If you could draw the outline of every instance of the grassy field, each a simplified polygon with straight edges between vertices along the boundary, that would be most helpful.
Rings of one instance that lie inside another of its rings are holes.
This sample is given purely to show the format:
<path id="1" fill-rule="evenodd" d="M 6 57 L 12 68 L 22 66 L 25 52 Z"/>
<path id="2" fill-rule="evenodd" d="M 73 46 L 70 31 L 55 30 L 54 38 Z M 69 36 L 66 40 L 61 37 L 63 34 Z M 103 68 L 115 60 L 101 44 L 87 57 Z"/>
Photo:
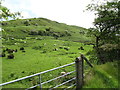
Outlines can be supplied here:
<path id="1" fill-rule="evenodd" d="M 57 21 L 52 21 L 47 19 L 41 18 L 35 19 L 37 18 L 32 18 L 34 19 L 15 20 L 17 21 L 12 20 L 8 22 L 4 22 L 2 23 L 3 27 L 2 34 L 2 48 L 6 56 L 5 57 L 0 57 L 1 58 L 2 58 L 2 82 L 5 82 L 20 78 L 26 76 L 34 74 L 43 71 L 67 64 L 73 62 L 74 62 L 75 58 L 79 56 L 81 52 L 82 53 L 85 54 L 90 51 L 92 50 L 93 45 L 84 45 L 92 42 L 92 37 L 88 37 L 87 34 L 87 29 L 81 27 L 73 26 L 69 26 L 65 24 L 56 22 Z M 36 77 L 29 80 L 24 80 L 18 83 L 13 84 L 5 86 L 6 87 L 23 87 L 23 88 L 31 86 L 38 82 L 38 77 Z M 72 68 L 66 68 L 62 69 L 43 75 L 42 76 L 42 81 L 55 77 L 60 75 L 60 72 L 74 70 L 73 66 Z M 9 52 L 5 51 L 7 49 L 17 50 L 17 52 L 13 53 L 14 57 L 13 59 L 8 59 Z M 50 87 L 52 84 L 53 86 L 57 83 L 64 81 L 64 79 L 61 79 L 55 82 L 50 82 L 52 83 L 44 86 L 45 87 Z M 79 50 L 80 47 L 83 47 L 84 50 Z M 23 49 L 25 50 L 20 50 L 21 47 L 25 48 Z M 26 82 L 30 84 L 23 84 L 23 81 L 24 83 Z M 74 76 L 70 76 L 68 77 L 72 77 Z"/>
<path id="2" fill-rule="evenodd" d="M 5 57 L 0 57 L 1 60 L 2 58 L 2 83 L 6 82 L 26 76 L 30 75 L 50 69 L 74 62 L 76 57 L 79 57 L 81 53 L 85 55 L 88 59 L 91 58 L 91 54 L 87 54 L 93 51 L 94 38 L 93 37 L 89 37 L 87 33 L 89 31 L 86 29 L 81 27 L 66 25 L 66 24 L 53 21 L 43 18 L 32 18 L 30 19 L 25 19 L 6 21 L 2 22 L 2 31 L 0 31 L 2 34 L 0 41 L 1 43 L 2 41 L 2 46 L 0 47 L 2 50 L 2 54 L 5 54 Z M 115 77 L 106 80 L 109 76 L 116 76 L 110 72 L 110 71 L 106 68 L 111 67 L 110 69 L 115 71 L 117 73 L 116 68 L 112 67 L 110 63 L 107 64 L 102 66 L 95 66 L 95 68 L 91 70 L 88 65 L 87 68 L 87 72 L 84 73 L 86 73 L 90 71 L 90 75 L 86 77 L 87 82 L 86 82 L 84 87 L 87 88 L 93 88 L 106 87 L 111 88 L 113 83 L 113 87 L 117 87 L 117 78 Z M 38 76 L 32 78 L 21 81 L 13 84 L 7 85 L 6 84 L 5 88 L 26 88 L 35 85 L 39 82 L 38 80 Z M 45 80 L 51 79 L 62 74 L 59 73 L 66 71 L 67 72 L 74 70 L 75 66 L 71 66 L 71 67 L 61 69 L 51 72 L 42 75 L 42 81 L 47 81 Z M 74 74 L 67 76 L 69 77 L 59 79 L 55 81 L 45 85 L 42 87 L 48 88 L 54 86 L 63 82 L 75 76 L 75 72 Z M 9 53 L 6 49 L 16 50 L 18 50 L 17 51 L 13 53 Z M 14 58 L 12 59 L 8 59 L 9 54 L 10 55 L 13 54 Z M 96 79 L 97 80 L 98 78 L 98 83 L 94 83 Z M 68 86 L 69 84 L 65 85 L 61 88 Z M 20 48 L 24 48 L 24 50 L 20 50 Z M 94 63 L 94 60 L 89 61 Z M 83 50 L 79 48 L 81 48 L 82 46 Z M 107 83 L 108 84 L 103 84 L 103 83 Z M 93 74 L 96 73 L 95 75 Z"/>
<path id="3" fill-rule="evenodd" d="M 60 66 L 66 64 L 73 62 L 77 56 L 78 57 L 80 54 L 81 53 L 85 54 L 89 51 L 92 50 L 92 45 L 87 45 L 81 44 L 83 43 L 69 41 L 57 40 L 51 37 L 52 38 L 44 37 L 40 37 L 44 39 L 43 40 L 29 39 L 22 40 L 23 42 L 27 42 L 25 43 L 17 43 L 17 45 L 4 45 L 6 49 L 6 47 L 10 49 L 15 49 L 19 50 L 15 53 L 14 54 L 14 59 L 8 59 L 7 57 L 3 57 L 2 60 L 3 69 L 2 67 L 3 73 L 3 82 L 9 81 L 12 80 L 25 76 L 40 72 L 46 70 Z M 24 47 L 25 51 L 26 52 L 22 52 L 22 51 L 18 49 L 20 49 L 20 47 Z M 83 46 L 84 50 L 78 50 L 79 47 Z M 63 48 L 68 48 L 68 50 L 67 50 Z M 7 51 L 6 54 L 7 55 L 8 55 Z"/>

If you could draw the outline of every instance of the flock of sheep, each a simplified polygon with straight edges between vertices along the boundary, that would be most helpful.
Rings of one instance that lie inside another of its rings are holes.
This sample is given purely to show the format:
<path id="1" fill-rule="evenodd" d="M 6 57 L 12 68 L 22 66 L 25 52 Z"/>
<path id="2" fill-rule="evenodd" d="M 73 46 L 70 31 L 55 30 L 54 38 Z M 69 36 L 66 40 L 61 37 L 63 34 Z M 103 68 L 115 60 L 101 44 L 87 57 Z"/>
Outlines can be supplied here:
<path id="1" fill-rule="evenodd" d="M 10 59 L 14 59 L 14 54 L 12 54 L 18 52 L 18 50 L 16 49 L 11 49 L 5 48 L 7 49 L 4 49 L 0 55 L 0 57 L 6 57 L 7 54 L 7 58 Z M 24 47 L 22 47 L 19 49 L 23 52 L 25 52 L 25 51 Z"/>

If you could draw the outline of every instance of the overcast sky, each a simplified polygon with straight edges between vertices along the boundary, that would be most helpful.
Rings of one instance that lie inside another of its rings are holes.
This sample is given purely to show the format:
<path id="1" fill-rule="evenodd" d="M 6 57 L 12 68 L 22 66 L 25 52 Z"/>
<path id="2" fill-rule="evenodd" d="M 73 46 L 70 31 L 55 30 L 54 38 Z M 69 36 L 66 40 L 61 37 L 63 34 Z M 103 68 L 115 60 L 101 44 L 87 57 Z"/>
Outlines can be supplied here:
<path id="1" fill-rule="evenodd" d="M 83 11 L 90 2 L 91 4 L 91 0 L 4 0 L 3 5 L 10 9 L 12 12 L 16 12 L 17 11 L 21 12 L 22 16 L 24 16 L 24 18 L 29 18 L 40 17 L 47 18 L 51 20 L 57 21 L 63 23 L 65 23 L 69 25 L 75 25 L 87 28 L 92 27 L 93 27 L 92 21 L 93 22 L 95 17 L 94 14 L 95 13 L 87 12 L 88 11 L 84 12 Z"/>

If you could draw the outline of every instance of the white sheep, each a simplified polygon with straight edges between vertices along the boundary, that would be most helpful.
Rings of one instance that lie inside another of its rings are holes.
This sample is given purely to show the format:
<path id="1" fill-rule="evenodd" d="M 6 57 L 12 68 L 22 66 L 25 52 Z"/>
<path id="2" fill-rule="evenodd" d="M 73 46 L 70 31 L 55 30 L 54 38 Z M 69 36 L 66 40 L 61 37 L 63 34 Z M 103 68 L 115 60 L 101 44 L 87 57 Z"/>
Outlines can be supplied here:
<path id="1" fill-rule="evenodd" d="M 61 72 L 61 75 L 65 75 L 67 73 L 65 72 Z"/>

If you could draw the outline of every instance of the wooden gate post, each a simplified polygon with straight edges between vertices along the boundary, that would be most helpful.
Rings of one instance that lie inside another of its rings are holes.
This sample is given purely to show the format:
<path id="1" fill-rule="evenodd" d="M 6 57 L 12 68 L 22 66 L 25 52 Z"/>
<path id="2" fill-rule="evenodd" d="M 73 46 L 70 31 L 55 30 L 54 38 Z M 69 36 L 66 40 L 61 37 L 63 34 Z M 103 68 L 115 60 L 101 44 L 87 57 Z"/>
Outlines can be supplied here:
<path id="1" fill-rule="evenodd" d="M 83 55 L 79 56 L 81 57 L 76 58 L 75 62 L 76 66 L 76 90 L 80 90 L 81 87 L 82 89 L 83 83 L 83 63 L 84 65 L 83 60 Z"/>

